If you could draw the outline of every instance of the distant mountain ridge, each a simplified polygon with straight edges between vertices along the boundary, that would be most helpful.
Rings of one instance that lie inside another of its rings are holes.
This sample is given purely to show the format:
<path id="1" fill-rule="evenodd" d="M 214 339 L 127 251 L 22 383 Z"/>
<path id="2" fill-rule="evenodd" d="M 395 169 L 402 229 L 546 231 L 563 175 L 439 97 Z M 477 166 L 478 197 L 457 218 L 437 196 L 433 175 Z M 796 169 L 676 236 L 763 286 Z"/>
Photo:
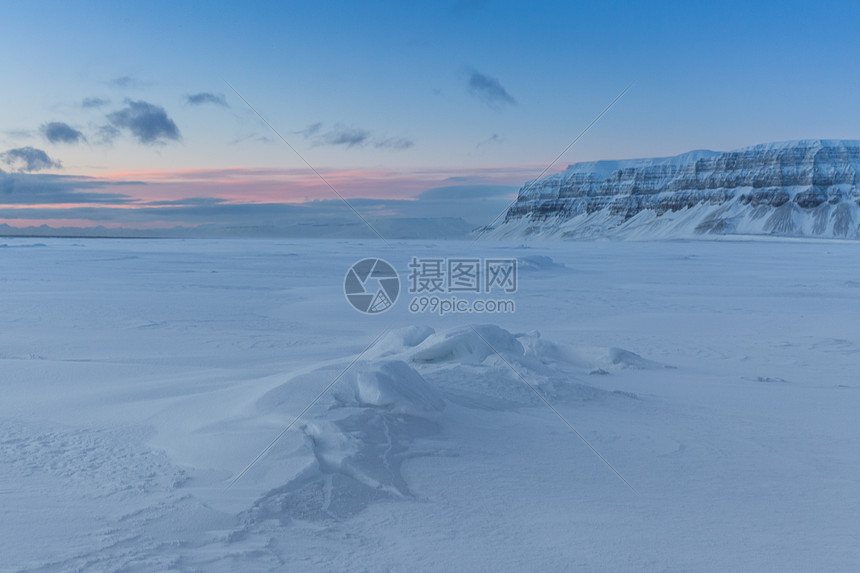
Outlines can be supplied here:
<path id="1" fill-rule="evenodd" d="M 525 184 L 501 224 L 485 232 L 485 238 L 594 238 L 607 237 L 637 239 L 690 237 L 729 234 L 860 239 L 860 191 L 858 187 L 860 168 L 860 140 L 800 140 L 787 142 L 763 144 L 727 152 L 699 150 L 672 157 L 588 162 L 571 165 L 565 171 Z"/>

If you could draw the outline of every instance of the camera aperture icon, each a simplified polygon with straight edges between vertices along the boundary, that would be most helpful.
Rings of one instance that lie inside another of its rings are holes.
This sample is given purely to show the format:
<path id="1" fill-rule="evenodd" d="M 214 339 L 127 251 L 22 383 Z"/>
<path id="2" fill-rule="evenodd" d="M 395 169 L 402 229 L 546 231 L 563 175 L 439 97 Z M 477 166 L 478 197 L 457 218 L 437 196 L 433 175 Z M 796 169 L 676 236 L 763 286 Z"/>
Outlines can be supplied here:
<path id="1" fill-rule="evenodd" d="M 386 261 L 378 258 L 366 258 L 355 263 L 347 272 L 344 282 L 344 292 L 351 305 L 359 311 L 366 314 L 378 314 L 384 312 L 393 306 L 397 299 L 400 291 L 400 279 L 394 267 Z"/>

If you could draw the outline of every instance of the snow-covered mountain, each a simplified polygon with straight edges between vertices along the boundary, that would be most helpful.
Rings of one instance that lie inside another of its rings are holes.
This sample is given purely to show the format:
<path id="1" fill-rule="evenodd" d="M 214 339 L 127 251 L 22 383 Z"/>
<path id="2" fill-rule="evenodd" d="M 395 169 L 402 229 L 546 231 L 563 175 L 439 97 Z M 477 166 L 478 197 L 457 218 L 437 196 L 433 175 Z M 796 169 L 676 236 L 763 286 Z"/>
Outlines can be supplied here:
<path id="1" fill-rule="evenodd" d="M 778 235 L 860 239 L 860 192 L 857 185 L 860 168 L 860 140 L 802 140 L 758 145 L 729 152 L 693 151 L 675 157 L 579 163 L 568 167 L 565 171 L 526 184 L 500 224 L 484 233 L 484 237 L 505 238 L 535 237 L 546 238 L 584 238 L 613 237 L 634 239 L 692 237 L 711 234 Z"/>

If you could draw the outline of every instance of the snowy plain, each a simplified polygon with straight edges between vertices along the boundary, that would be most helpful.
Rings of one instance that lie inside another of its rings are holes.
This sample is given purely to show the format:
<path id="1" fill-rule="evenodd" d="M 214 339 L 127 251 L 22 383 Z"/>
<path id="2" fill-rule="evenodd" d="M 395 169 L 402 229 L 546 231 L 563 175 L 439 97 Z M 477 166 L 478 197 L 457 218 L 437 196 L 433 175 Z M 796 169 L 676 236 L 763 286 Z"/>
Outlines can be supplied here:
<path id="1" fill-rule="evenodd" d="M 546 571 L 855 571 L 860 565 L 860 244 L 840 241 L 762 240 L 545 243 L 381 241 L 22 239 L 0 239 L 0 571 Z M 382 256 L 406 278 L 412 256 L 518 257 L 521 262 L 515 314 L 411 314 L 406 292 L 390 312 L 364 316 L 348 306 L 343 293 L 344 274 L 357 259 Z M 344 368 L 347 372 L 237 482 L 230 484 Z M 626 485 L 518 376 L 531 383 L 631 486 Z M 352 363 L 381 334 L 374 346 Z"/>

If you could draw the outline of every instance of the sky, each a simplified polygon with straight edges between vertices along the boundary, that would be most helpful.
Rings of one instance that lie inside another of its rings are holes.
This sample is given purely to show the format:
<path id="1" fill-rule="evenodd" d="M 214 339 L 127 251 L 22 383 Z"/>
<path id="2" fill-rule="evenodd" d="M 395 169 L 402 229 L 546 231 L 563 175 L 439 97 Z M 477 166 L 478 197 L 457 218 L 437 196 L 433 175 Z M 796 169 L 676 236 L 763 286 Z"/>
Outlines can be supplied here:
<path id="1" fill-rule="evenodd" d="M 324 221 L 336 228 L 354 221 L 348 209 L 308 164 L 351 203 L 360 204 L 370 218 L 460 218 L 466 227 L 485 224 L 503 210 L 524 182 L 579 161 L 673 155 L 695 149 L 729 150 L 765 142 L 812 138 L 855 139 L 860 137 L 859 4 L 855 2 L 501 2 L 472 0 L 429 2 L 3 2 L 0 30 L 4 80 L 0 117 L 0 230 L 36 226 L 151 230 L 183 227 L 213 230 L 289 227 L 303 234 L 309 223 Z M 623 96 L 554 164 L 559 154 L 622 92 Z"/>

